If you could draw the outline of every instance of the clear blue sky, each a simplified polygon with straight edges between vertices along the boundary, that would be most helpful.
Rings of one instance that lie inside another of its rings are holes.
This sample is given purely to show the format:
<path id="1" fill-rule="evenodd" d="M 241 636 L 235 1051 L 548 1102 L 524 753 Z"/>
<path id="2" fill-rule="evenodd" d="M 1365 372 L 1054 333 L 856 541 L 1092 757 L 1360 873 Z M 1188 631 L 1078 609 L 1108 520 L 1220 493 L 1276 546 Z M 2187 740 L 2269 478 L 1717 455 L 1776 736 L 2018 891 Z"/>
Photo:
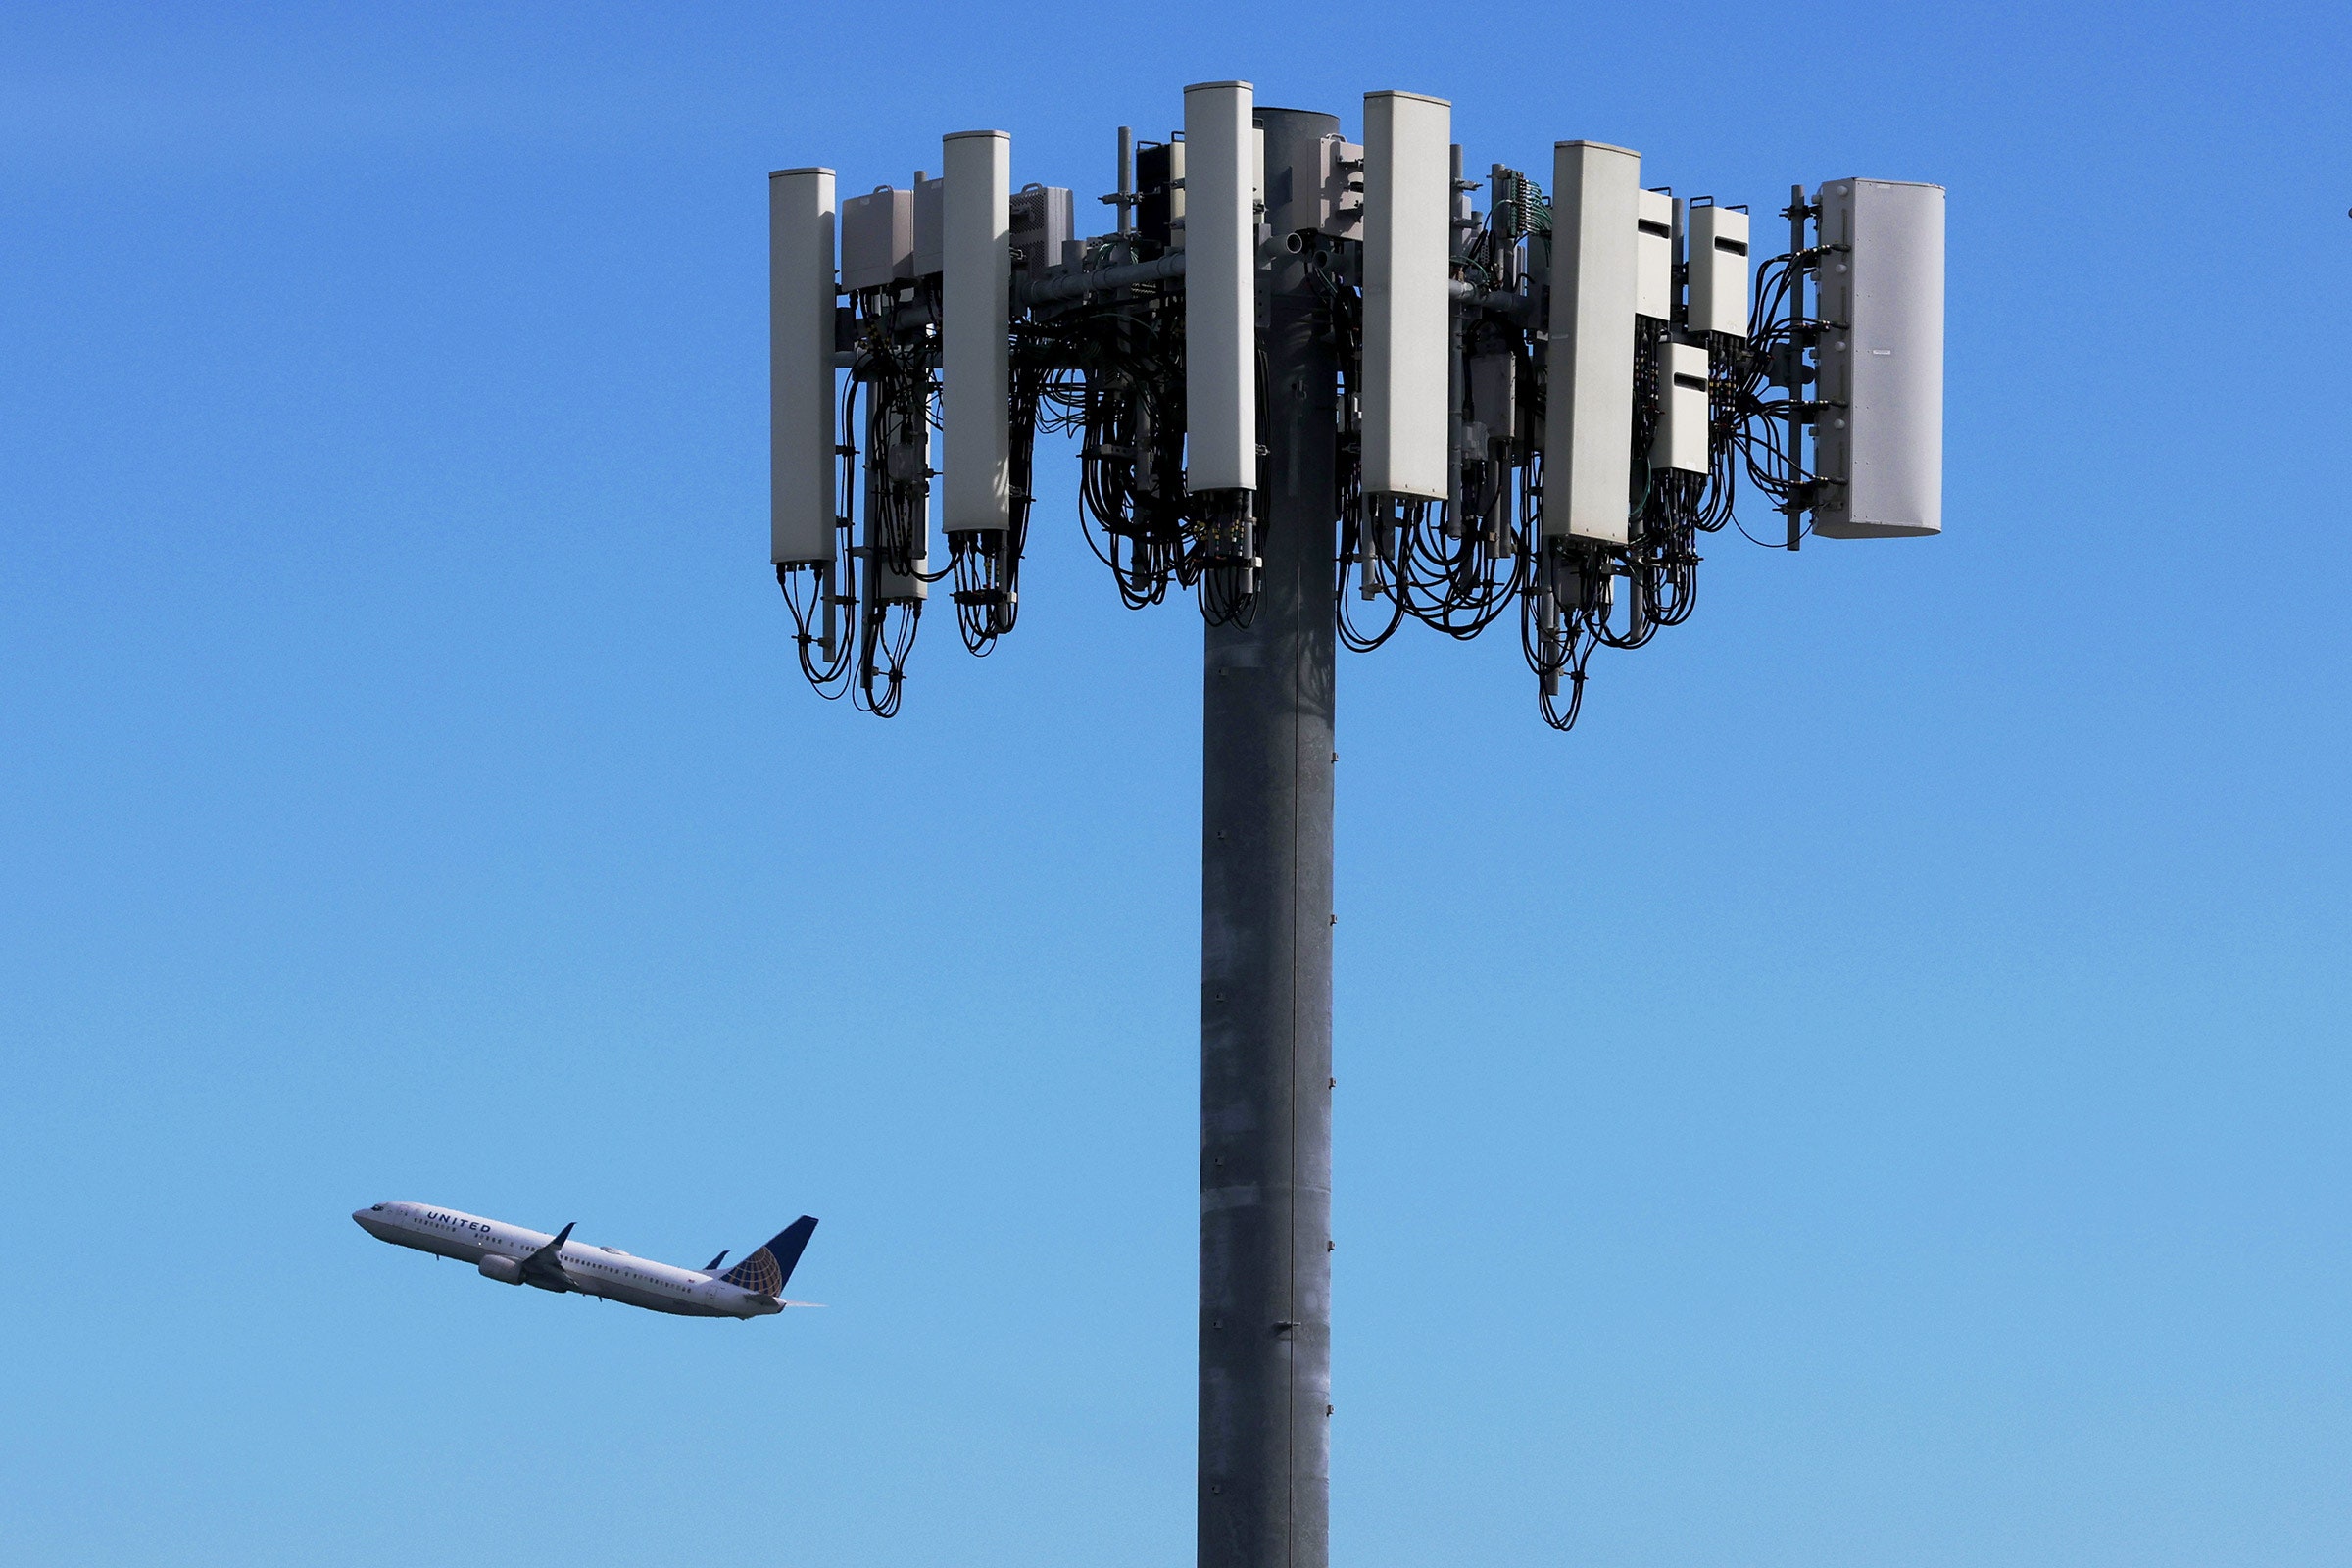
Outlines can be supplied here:
<path id="1" fill-rule="evenodd" d="M 1623 1566 L 2344 1564 L 2352 1535 L 2352 1118 L 2345 727 L 2352 161 L 2341 7 L 903 7 L 854 18 L 806 6 L 16 6 L 0 15 L 0 1561 L 45 1564 L 642 1564 L 751 1557 L 817 1568 L 1179 1566 L 1192 1554 L 1199 626 L 1189 611 L 1125 613 L 1076 537 L 1070 461 L 1050 456 L 1020 632 L 984 664 L 930 627 L 894 724 L 819 704 L 794 675 L 764 548 L 764 172 L 824 162 L 853 189 L 937 168 L 943 131 L 1008 128 L 1018 178 L 1108 189 L 1114 126 L 1165 133 L 1187 80 L 1251 77 L 1263 102 L 1357 113 L 1367 88 L 1447 95 L 1474 168 L 1587 135 L 1642 148 L 1650 179 L 1769 209 L 1794 181 L 1863 173 L 1950 186 L 1947 536 L 1774 554 L 1718 542 L 1695 621 L 1637 655 L 1603 656 L 1577 734 L 1544 730 L 1514 646 L 1411 636 L 1342 665 L 1334 1548 L 1348 1568 L 1465 1561 Z M 688 1262 L 823 1215 L 796 1288 L 831 1309 L 737 1327 L 514 1292 L 366 1239 L 347 1211 L 391 1197 L 427 1199 Z"/>

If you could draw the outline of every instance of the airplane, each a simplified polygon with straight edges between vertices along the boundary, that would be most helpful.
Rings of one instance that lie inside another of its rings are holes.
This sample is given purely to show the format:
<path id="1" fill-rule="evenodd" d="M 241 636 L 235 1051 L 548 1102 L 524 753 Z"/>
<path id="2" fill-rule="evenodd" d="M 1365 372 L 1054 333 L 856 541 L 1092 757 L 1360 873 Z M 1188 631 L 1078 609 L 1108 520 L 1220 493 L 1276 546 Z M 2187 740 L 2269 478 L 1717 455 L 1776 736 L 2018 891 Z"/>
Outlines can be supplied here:
<path id="1" fill-rule="evenodd" d="M 552 1236 L 422 1202 L 392 1201 L 353 1211 L 353 1220 L 379 1240 L 475 1264 L 485 1277 L 514 1286 L 528 1285 L 555 1293 L 578 1293 L 670 1314 L 747 1319 L 818 1303 L 785 1300 L 780 1296 L 818 1221 L 806 1214 L 723 1274 L 717 1272 L 727 1253 L 723 1250 L 700 1271 L 643 1259 L 612 1248 L 571 1242 L 572 1223 Z"/>

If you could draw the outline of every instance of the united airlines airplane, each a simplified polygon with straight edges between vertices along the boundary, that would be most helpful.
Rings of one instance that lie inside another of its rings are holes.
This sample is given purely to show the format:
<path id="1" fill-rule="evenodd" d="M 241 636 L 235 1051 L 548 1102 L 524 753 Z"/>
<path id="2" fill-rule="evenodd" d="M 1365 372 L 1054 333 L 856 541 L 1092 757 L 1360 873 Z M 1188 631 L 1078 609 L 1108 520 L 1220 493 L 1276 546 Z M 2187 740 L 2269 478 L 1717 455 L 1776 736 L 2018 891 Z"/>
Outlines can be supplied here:
<path id="1" fill-rule="evenodd" d="M 570 1242 L 571 1224 L 552 1236 L 456 1211 L 416 1202 L 384 1202 L 355 1211 L 352 1217 L 365 1230 L 380 1240 L 475 1264 L 485 1277 L 514 1286 L 529 1285 L 555 1293 L 580 1293 L 670 1314 L 747 1319 L 777 1313 L 787 1306 L 818 1304 L 782 1299 L 780 1295 L 818 1222 L 806 1214 L 722 1275 L 716 1272 L 727 1254 L 723 1251 L 699 1271 L 639 1258 L 612 1248 Z"/>

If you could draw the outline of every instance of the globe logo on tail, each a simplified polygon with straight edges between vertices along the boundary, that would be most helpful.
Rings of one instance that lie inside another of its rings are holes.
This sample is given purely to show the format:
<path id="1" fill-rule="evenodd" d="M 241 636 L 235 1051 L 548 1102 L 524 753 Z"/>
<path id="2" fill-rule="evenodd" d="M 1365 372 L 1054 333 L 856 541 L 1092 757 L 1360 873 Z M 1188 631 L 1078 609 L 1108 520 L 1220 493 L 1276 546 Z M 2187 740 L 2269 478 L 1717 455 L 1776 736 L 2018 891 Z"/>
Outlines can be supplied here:
<path id="1" fill-rule="evenodd" d="M 723 1282 L 769 1298 L 779 1296 L 789 1279 L 817 1223 L 814 1217 L 804 1215 L 722 1276 Z"/>

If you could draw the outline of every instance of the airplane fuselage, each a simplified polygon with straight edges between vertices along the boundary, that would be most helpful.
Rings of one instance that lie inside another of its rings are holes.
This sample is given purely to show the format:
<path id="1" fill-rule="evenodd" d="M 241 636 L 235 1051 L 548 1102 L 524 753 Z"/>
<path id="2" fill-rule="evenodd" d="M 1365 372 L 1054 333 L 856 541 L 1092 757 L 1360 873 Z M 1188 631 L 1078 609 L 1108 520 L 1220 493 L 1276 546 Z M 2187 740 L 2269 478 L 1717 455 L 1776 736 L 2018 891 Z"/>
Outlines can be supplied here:
<path id="1" fill-rule="evenodd" d="M 744 1319 L 780 1312 L 785 1304 L 775 1296 L 742 1288 L 713 1274 L 645 1259 L 612 1248 L 565 1240 L 546 1260 L 556 1265 L 525 1276 L 521 1266 L 558 1241 L 554 1236 L 439 1206 L 411 1202 L 388 1202 L 354 1211 L 353 1220 L 379 1240 L 469 1263 L 489 1278 L 558 1292 L 575 1292 L 665 1313 Z"/>

